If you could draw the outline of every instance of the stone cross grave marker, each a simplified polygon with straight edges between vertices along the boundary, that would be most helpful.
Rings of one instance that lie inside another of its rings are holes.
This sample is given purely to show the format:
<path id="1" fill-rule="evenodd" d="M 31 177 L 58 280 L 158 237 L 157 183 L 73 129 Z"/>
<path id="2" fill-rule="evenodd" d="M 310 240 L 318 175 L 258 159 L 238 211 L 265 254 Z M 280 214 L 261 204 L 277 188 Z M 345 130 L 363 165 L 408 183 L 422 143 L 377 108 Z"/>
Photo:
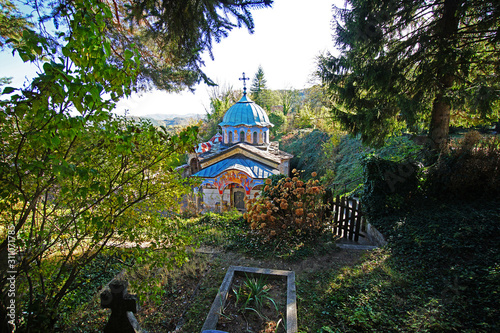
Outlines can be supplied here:
<path id="1" fill-rule="evenodd" d="M 100 296 L 101 300 L 101 307 L 111 309 L 111 314 L 107 323 L 104 329 L 104 333 L 137 333 L 141 332 L 137 321 L 133 314 L 138 311 L 137 295 L 131 295 L 127 293 L 127 289 L 128 285 L 127 281 L 114 279 L 109 285 L 109 290 L 102 292 Z"/>

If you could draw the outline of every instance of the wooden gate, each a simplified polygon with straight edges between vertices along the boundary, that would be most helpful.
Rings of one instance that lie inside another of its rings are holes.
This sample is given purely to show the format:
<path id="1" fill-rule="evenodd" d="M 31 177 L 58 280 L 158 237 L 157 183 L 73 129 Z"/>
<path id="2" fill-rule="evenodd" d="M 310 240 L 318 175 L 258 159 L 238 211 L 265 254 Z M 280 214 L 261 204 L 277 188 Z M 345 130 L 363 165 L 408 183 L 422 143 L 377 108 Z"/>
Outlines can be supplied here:
<path id="1" fill-rule="evenodd" d="M 335 223 L 333 230 L 334 234 L 357 242 L 359 240 L 359 236 L 364 237 L 361 233 L 361 229 L 364 222 L 364 218 L 361 209 L 361 204 L 358 200 L 350 198 L 337 196 L 333 202 L 332 209 L 333 219 Z"/>

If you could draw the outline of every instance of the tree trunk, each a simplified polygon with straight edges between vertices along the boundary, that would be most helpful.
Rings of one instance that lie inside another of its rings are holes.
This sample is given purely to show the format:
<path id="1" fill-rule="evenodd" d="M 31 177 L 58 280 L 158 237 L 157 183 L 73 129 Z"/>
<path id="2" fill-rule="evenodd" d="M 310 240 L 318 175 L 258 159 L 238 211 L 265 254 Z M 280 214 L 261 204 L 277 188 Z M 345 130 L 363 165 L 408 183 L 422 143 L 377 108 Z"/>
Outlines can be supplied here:
<path id="1" fill-rule="evenodd" d="M 448 140 L 451 107 L 450 103 L 446 101 L 442 94 L 438 94 L 435 98 L 433 104 L 429 133 L 429 143 L 430 149 L 434 151 L 438 151 L 442 150 L 445 146 Z"/>
<path id="2" fill-rule="evenodd" d="M 450 102 L 445 96 L 448 89 L 452 87 L 455 79 L 456 67 L 456 56 L 454 50 L 454 37 L 457 33 L 459 21 L 456 14 L 459 7 L 460 0 L 444 0 L 441 12 L 441 18 L 436 27 L 434 38 L 439 39 L 438 53 L 436 59 L 438 66 L 436 74 L 437 84 L 438 90 L 434 98 L 429 131 L 429 145 L 432 150 L 437 152 L 444 148 L 448 140 L 451 106 Z"/>

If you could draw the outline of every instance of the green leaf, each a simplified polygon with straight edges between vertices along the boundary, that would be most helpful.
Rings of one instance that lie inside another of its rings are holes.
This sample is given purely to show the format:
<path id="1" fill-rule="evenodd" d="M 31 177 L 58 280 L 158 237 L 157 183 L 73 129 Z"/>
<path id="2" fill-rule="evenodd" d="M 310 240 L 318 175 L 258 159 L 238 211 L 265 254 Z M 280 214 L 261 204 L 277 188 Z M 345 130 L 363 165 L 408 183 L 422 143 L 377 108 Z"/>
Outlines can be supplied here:
<path id="1" fill-rule="evenodd" d="M 2 94 L 6 95 L 4 94 L 10 94 L 18 89 L 11 87 L 5 87 L 2 93 Z"/>

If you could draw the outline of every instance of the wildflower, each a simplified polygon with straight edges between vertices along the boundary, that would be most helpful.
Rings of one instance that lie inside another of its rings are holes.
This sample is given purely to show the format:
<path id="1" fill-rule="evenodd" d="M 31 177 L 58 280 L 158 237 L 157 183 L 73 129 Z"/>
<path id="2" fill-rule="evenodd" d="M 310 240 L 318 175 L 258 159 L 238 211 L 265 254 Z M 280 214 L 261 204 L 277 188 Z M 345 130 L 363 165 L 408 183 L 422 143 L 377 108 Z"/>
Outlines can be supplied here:
<path id="1" fill-rule="evenodd" d="M 265 184 L 270 185 L 271 185 L 272 182 L 271 179 L 267 178 L 269 179 L 266 179 Z"/>
<path id="2" fill-rule="evenodd" d="M 316 172 L 312 172 L 311 175 L 312 177 L 316 177 L 317 175 L 317 173 Z"/>
<path id="3" fill-rule="evenodd" d="M 264 191 L 267 191 L 265 192 L 269 191 L 269 187 L 267 184 L 264 189 Z"/>
<path id="4" fill-rule="evenodd" d="M 299 201 L 295 203 L 296 206 L 300 208 L 301 207 L 303 206 L 303 202 Z"/>
<path id="5" fill-rule="evenodd" d="M 267 215 L 264 213 L 261 214 L 261 219 L 264 220 L 266 219 Z"/>
<path id="6" fill-rule="evenodd" d="M 300 224 L 304 221 L 303 220 L 302 218 L 298 218 L 294 221 L 298 224 Z"/>
<path id="7" fill-rule="evenodd" d="M 302 216 L 303 214 L 303 210 L 304 209 L 300 208 L 295 210 L 295 214 L 298 216 Z"/>
<path id="8" fill-rule="evenodd" d="M 292 181 L 297 182 L 298 180 L 298 178 L 297 177 L 293 177 L 292 180 Z"/>
<path id="9" fill-rule="evenodd" d="M 276 233 L 273 229 L 270 233 L 271 236 L 275 236 L 276 234 Z"/>
<path id="10" fill-rule="evenodd" d="M 313 213 L 309 213 L 307 216 L 312 219 L 313 218 L 315 217 L 315 214 Z"/>
<path id="11" fill-rule="evenodd" d="M 294 168 L 292 171 L 293 174 L 297 173 L 297 170 Z"/>
<path id="12" fill-rule="evenodd" d="M 302 187 L 301 187 L 297 189 L 297 195 L 303 195 L 305 193 L 305 189 Z"/>
<path id="13" fill-rule="evenodd" d="M 288 204 L 285 200 L 285 202 L 282 201 L 280 205 L 280 207 L 281 209 L 286 210 L 288 208 Z"/>
<path id="14" fill-rule="evenodd" d="M 304 186 L 304 182 L 302 181 L 297 181 L 297 186 L 299 187 L 303 187 Z"/>
<path id="15" fill-rule="evenodd" d="M 254 222 L 250 224 L 252 225 L 250 226 L 252 230 L 256 229 L 257 228 L 257 224 L 258 223 Z"/>
<path id="16" fill-rule="evenodd" d="M 261 226 L 261 228 L 265 228 L 267 224 L 266 223 L 262 223 Z"/>

